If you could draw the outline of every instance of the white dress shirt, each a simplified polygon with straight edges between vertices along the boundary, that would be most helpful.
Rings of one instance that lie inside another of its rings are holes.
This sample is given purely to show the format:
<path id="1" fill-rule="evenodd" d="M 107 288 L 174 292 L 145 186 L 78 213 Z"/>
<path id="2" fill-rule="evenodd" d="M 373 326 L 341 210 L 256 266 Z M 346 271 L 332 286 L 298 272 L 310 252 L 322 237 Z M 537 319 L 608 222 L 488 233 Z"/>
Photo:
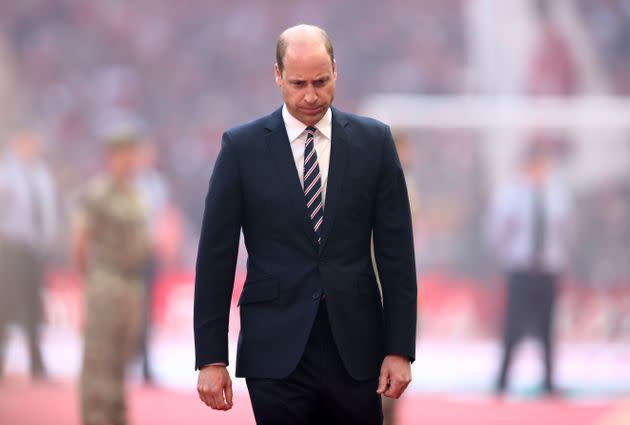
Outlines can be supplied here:
<path id="1" fill-rule="evenodd" d="M 521 270 L 527 270 L 533 262 L 533 237 L 535 190 L 525 179 L 519 178 L 501 188 L 494 197 L 489 216 L 487 226 L 489 240 L 506 270 L 510 271 Z M 569 196 L 561 184 L 551 181 L 542 188 L 544 200 L 545 222 L 545 241 L 541 260 L 543 269 L 550 272 L 561 272 L 566 265 L 571 235 L 570 205 Z"/>
<path id="2" fill-rule="evenodd" d="M 25 245 L 41 252 L 51 248 L 56 237 L 57 223 L 55 189 L 52 177 L 43 163 L 26 164 L 19 160 L 12 153 L 8 153 L 0 158 L 0 238 Z M 41 229 L 35 229 L 33 221 L 33 208 L 38 208 L 41 220 Z"/>
<path id="3" fill-rule="evenodd" d="M 321 176 L 322 198 L 322 204 L 325 205 L 330 160 L 331 144 L 332 122 L 332 113 L 330 107 L 320 121 L 314 126 L 317 130 L 315 137 L 314 144 Z M 293 155 L 298 175 L 303 188 L 304 160 L 304 155 L 306 139 L 306 131 L 307 126 L 298 120 L 289 113 L 285 104 L 282 109 L 282 115 Z"/>

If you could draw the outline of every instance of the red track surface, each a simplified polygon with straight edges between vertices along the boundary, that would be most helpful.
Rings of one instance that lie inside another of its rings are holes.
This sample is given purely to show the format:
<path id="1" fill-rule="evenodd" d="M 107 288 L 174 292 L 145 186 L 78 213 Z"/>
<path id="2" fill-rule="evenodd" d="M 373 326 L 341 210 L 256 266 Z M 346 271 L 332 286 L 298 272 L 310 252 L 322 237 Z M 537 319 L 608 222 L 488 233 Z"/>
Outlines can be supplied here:
<path id="1" fill-rule="evenodd" d="M 502 401 L 491 399 L 458 399 L 451 397 L 414 394 L 400 401 L 401 424 L 452 425 L 464 424 L 472 425 L 630 425 L 630 412 L 619 402 L 574 403 L 562 400 Z M 0 384 L 0 425 L 79 425 L 77 394 L 72 383 L 65 382 L 29 383 L 25 378 L 9 377 Z M 184 424 L 189 425 L 248 425 L 254 423 L 251 409 L 246 393 L 237 394 L 234 409 L 228 413 L 214 412 L 202 405 L 194 393 L 185 393 L 137 386 L 131 388 L 130 416 L 134 425 Z"/>

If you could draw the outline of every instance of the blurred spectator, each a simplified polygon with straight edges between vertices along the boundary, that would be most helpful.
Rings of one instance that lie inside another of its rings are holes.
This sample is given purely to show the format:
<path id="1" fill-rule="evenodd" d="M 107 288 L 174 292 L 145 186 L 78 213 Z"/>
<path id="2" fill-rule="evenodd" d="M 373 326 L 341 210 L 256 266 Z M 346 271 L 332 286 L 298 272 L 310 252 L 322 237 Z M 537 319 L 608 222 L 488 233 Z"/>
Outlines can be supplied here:
<path id="1" fill-rule="evenodd" d="M 73 254 L 77 267 L 84 274 L 86 295 L 83 363 L 80 381 L 82 421 L 84 425 L 119 424 L 126 423 L 125 370 L 130 360 L 137 352 L 142 331 L 145 302 L 145 289 L 144 278 L 149 250 L 147 231 L 147 212 L 141 195 L 135 185 L 135 172 L 137 168 L 137 153 L 138 133 L 127 128 L 115 128 L 106 136 L 107 148 L 107 161 L 105 173 L 89 183 L 83 197 L 82 207 L 77 218 L 73 242 Z"/>
<path id="2" fill-rule="evenodd" d="M 630 2 L 626 0 L 576 0 L 589 32 L 596 44 L 600 62 L 609 77 L 612 94 L 621 95 L 630 95 Z"/>
<path id="3" fill-rule="evenodd" d="M 567 261 L 569 225 L 569 209 L 567 195 L 561 185 L 551 180 L 550 159 L 542 144 L 532 143 L 522 156 L 520 176 L 497 192 L 491 207 L 488 226 L 490 243 L 500 259 L 506 275 L 507 284 L 503 341 L 503 355 L 496 384 L 496 391 L 501 394 L 505 391 L 515 346 L 528 333 L 532 333 L 542 344 L 545 371 L 544 378 L 544 391 L 549 394 L 554 393 L 553 369 L 553 317 L 558 281 Z"/>
<path id="4" fill-rule="evenodd" d="M 18 110 L 24 105 L 47 124 L 48 162 L 64 204 L 102 164 L 93 132 L 113 111 L 125 114 L 131 111 L 145 117 L 160 156 L 159 171 L 169 183 L 171 198 L 165 214 L 157 219 L 157 242 L 162 268 L 192 267 L 203 206 L 197 194 L 205 191 L 212 163 L 218 152 L 221 130 L 280 104 L 275 88 L 264 79 L 250 78 L 256 67 L 273 65 L 273 52 L 263 46 L 273 45 L 278 29 L 305 18 L 326 27 L 335 39 L 338 56 L 344 58 L 336 102 L 349 110 L 356 109 L 365 93 L 386 91 L 412 94 L 461 95 L 476 90 L 473 76 L 475 29 L 470 26 L 470 16 L 486 7 L 494 9 L 487 27 L 516 24 L 515 33 L 521 32 L 519 16 L 507 14 L 499 21 L 493 16 L 504 2 L 475 0 L 395 0 L 380 2 L 322 0 L 314 12 L 309 4 L 296 2 L 278 7 L 276 1 L 262 0 L 244 5 L 217 0 L 177 2 L 170 0 L 139 0 L 132 2 L 86 2 L 78 0 L 32 0 L 0 3 L 0 44 L 4 47 L 1 61 L 0 86 L 11 87 L 11 106 Z M 484 147 L 484 132 L 441 130 L 410 131 L 410 144 L 415 145 L 415 163 L 411 172 L 423 201 L 416 220 L 416 259 L 423 271 L 444 271 L 466 276 L 486 277 L 486 253 L 477 248 L 485 204 L 487 172 L 497 146 Z M 574 95 L 584 88 L 578 61 L 582 57 L 553 0 L 523 0 L 507 10 L 527 10 L 534 50 L 517 61 L 527 76 L 522 92 L 531 95 Z M 630 94 L 630 2 L 626 0 L 571 0 L 579 12 L 576 22 L 595 46 L 598 63 L 613 95 Z M 613 261 L 586 253 L 579 258 L 585 277 L 625 273 L 623 258 Z M 590 214 L 594 223 L 600 222 L 603 211 L 592 205 L 605 195 L 594 194 L 605 189 L 606 184 L 582 190 L 583 207 L 576 209 L 576 220 Z M 627 243 L 618 233 L 606 231 L 586 236 L 593 250 L 613 245 L 611 238 Z M 58 240 L 58 265 L 64 265 L 65 240 Z M 514 45 L 514 60 L 521 54 Z M 248 61 L 242 61 L 242 52 L 246 50 Z"/>
<path id="5" fill-rule="evenodd" d="M 0 160 L 0 377 L 4 363 L 3 359 L 8 323 L 15 320 L 26 333 L 29 352 L 31 373 L 33 377 L 44 378 L 46 373 L 40 346 L 39 329 L 43 314 L 41 294 L 44 281 L 44 273 L 47 256 L 56 236 L 57 226 L 57 216 L 55 186 L 47 167 L 41 157 L 41 140 L 38 134 L 30 130 L 25 130 L 14 135 L 9 143 L 9 149 Z"/>
<path id="6" fill-rule="evenodd" d="M 150 251 L 145 274 L 145 283 L 146 287 L 143 329 L 140 348 L 142 360 L 142 372 L 145 383 L 153 384 L 153 376 L 150 359 L 149 345 L 152 307 L 153 303 L 153 289 L 157 274 L 160 268 L 159 241 L 160 221 L 167 213 L 169 198 L 168 188 L 165 179 L 156 167 L 158 158 L 156 146 L 153 141 L 145 139 L 140 146 L 139 169 L 136 179 L 136 184 L 138 189 L 145 201 L 148 211 L 148 226 L 150 246 Z"/>
<path id="7" fill-rule="evenodd" d="M 279 9 L 276 2 L 265 0 L 238 6 L 221 0 L 106 2 L 87 3 L 79 0 L 31 0 L 27 2 L 5 2 L 0 5 L 0 38 L 5 38 L 10 53 L 9 64 L 19 78 L 19 96 L 51 125 L 51 138 L 54 145 L 53 165 L 63 181 L 63 193 L 72 193 L 96 169 L 92 131 L 105 109 L 132 110 L 146 118 L 160 152 L 164 152 L 162 171 L 169 181 L 173 203 L 182 209 L 187 249 L 196 250 L 202 204 L 194 194 L 206 189 L 207 158 L 215 159 L 220 139 L 218 130 L 199 138 L 205 129 L 222 129 L 278 106 L 281 100 L 266 79 L 251 79 L 258 67 L 273 64 L 273 52 L 262 46 L 274 45 L 278 29 L 309 16 L 313 23 L 324 25 L 338 42 L 336 49 L 345 59 L 342 72 L 343 90 L 338 93 L 337 103 L 354 107 L 364 94 L 379 86 L 385 90 L 423 92 L 437 94 L 455 93 L 465 86 L 466 54 L 464 0 L 422 0 L 418 2 L 399 0 L 383 3 L 354 0 L 342 3 L 324 0 L 317 9 L 335 11 L 330 13 L 317 13 L 304 3 L 290 3 Z M 364 63 L 388 63 L 387 67 L 366 67 Z M 394 25 L 381 25 L 384 16 L 393 18 Z M 74 158 L 72 170 L 68 170 L 67 159 L 69 154 Z M 242 61 L 242 51 L 247 51 L 247 61 Z M 366 12 L 357 15 L 357 7 Z"/>

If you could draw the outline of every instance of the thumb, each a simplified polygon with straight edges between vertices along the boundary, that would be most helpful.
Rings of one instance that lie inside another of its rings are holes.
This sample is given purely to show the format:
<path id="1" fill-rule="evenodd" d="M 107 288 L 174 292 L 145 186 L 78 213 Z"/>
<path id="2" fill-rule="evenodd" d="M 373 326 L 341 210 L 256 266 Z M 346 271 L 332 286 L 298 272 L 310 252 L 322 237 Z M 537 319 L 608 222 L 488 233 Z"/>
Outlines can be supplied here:
<path id="1" fill-rule="evenodd" d="M 383 394 L 387 389 L 388 380 L 389 376 L 389 373 L 382 369 L 379 378 L 379 384 L 377 389 L 377 393 L 379 394 Z"/>

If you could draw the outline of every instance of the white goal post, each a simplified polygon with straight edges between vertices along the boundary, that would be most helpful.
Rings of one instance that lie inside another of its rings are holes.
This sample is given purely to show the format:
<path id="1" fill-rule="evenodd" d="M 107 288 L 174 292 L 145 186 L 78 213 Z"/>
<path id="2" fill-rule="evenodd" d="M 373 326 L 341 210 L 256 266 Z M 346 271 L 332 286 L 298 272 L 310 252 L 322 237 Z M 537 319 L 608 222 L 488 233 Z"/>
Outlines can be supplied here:
<path id="1" fill-rule="evenodd" d="M 492 183 L 502 177 L 512 169 L 514 160 L 529 131 L 540 129 L 566 131 L 573 141 L 574 153 L 567 175 L 576 186 L 583 187 L 601 183 L 614 179 L 630 177 L 630 98 L 598 96 L 574 97 L 457 96 L 426 96 L 407 94 L 375 94 L 366 98 L 359 106 L 359 114 L 376 118 L 388 124 L 393 128 L 409 131 L 418 130 L 468 130 L 482 132 L 485 154 Z"/>

